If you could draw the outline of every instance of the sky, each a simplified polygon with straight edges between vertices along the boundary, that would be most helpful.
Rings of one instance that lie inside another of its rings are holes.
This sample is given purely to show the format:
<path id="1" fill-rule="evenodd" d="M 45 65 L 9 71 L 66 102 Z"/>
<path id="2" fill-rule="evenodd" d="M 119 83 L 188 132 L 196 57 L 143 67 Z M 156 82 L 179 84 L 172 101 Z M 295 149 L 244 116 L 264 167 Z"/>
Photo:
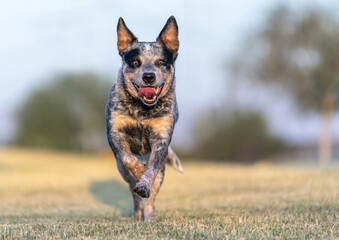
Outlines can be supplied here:
<path id="1" fill-rule="evenodd" d="M 224 65 L 240 47 L 244 37 L 258 29 L 265 21 L 266 12 L 281 3 L 285 3 L 297 9 L 316 4 L 326 8 L 339 8 L 339 4 L 334 0 L 316 0 L 280 1 L 276 0 L 204 1 L 184 0 L 163 1 L 149 0 L 145 1 L 61 0 L 57 1 L 35 0 L 14 0 L 8 1 L 0 0 L 0 28 L 1 32 L 0 45 L 0 144 L 11 138 L 15 129 L 16 111 L 31 92 L 43 84 L 55 73 L 68 72 L 92 71 L 114 77 L 122 63 L 116 47 L 116 24 L 121 15 L 130 29 L 142 41 L 154 41 L 170 15 L 174 15 L 178 21 L 180 45 L 179 56 L 176 64 L 177 96 L 179 104 L 180 118 L 173 140 L 177 144 L 190 142 L 192 125 L 204 110 L 224 104 L 230 91 L 227 84 L 233 79 L 227 79 Z M 288 140 L 296 142 L 317 142 L 319 127 L 319 115 L 301 114 L 284 94 L 276 92 L 266 92 L 265 88 L 257 87 L 253 92 L 253 86 L 244 84 L 237 94 L 239 104 L 262 110 L 268 117 L 272 131 Z M 333 135 L 339 138 L 339 117 L 337 113 L 334 117 Z M 272 102 L 279 107 L 272 108 Z"/>

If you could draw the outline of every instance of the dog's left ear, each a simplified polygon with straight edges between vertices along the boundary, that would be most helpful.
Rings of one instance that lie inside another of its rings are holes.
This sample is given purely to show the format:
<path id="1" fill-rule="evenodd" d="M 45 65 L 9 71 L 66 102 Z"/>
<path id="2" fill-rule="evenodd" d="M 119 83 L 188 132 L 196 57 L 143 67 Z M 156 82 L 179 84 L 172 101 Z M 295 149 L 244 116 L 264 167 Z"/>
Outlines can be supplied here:
<path id="1" fill-rule="evenodd" d="M 166 48 L 176 55 L 179 48 L 178 31 L 178 26 L 176 20 L 174 16 L 171 16 L 167 21 L 164 27 L 160 33 L 157 39 L 157 41 L 162 43 Z"/>

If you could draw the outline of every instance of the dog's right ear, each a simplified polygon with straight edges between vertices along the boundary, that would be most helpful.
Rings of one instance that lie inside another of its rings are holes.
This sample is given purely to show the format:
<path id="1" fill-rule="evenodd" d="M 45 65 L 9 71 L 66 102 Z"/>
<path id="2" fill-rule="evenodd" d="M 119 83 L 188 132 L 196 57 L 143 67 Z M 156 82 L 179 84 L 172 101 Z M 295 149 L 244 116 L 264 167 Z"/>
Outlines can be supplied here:
<path id="1" fill-rule="evenodd" d="M 128 28 L 125 23 L 123 19 L 120 17 L 118 22 L 117 29 L 118 40 L 117 44 L 119 52 L 120 55 L 122 56 L 125 50 L 127 50 L 133 43 L 137 41 L 137 39 L 134 35 Z"/>

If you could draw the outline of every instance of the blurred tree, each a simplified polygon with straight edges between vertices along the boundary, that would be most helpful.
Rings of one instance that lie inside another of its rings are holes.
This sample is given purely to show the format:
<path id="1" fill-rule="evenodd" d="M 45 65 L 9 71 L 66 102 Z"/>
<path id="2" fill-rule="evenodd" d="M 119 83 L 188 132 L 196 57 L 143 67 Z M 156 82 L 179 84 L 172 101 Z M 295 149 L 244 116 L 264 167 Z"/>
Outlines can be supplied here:
<path id="1" fill-rule="evenodd" d="M 23 146 L 60 149 L 77 150 L 84 150 L 88 151 L 97 150 L 107 145 L 106 143 L 105 124 L 105 105 L 108 93 L 113 83 L 94 74 L 90 73 L 84 73 L 82 74 L 66 74 L 57 76 L 53 78 L 45 85 L 31 94 L 19 111 L 19 122 L 16 143 Z"/>
<path id="2" fill-rule="evenodd" d="M 235 111 L 224 115 L 224 111 L 216 111 L 205 114 L 195 126 L 194 131 L 196 141 L 195 148 L 193 153 L 194 157 L 205 158 L 209 158 L 223 160 L 248 162 L 257 160 L 282 151 L 284 146 L 283 142 L 270 134 L 264 117 L 259 113 L 255 112 Z"/>
<path id="3" fill-rule="evenodd" d="M 329 12 L 325 12 L 318 9 L 310 9 L 306 10 L 302 13 L 296 13 L 284 6 L 280 6 L 270 13 L 267 24 L 259 34 L 254 37 L 249 38 L 245 48 L 237 56 L 233 64 L 233 69 L 236 74 L 245 74 L 246 77 L 260 80 L 269 83 L 279 84 L 287 90 L 301 109 L 314 111 L 322 114 L 322 124 L 319 142 L 319 162 L 329 162 L 331 155 L 331 117 L 338 101 L 339 87 L 339 26 L 338 19 L 334 18 Z"/>

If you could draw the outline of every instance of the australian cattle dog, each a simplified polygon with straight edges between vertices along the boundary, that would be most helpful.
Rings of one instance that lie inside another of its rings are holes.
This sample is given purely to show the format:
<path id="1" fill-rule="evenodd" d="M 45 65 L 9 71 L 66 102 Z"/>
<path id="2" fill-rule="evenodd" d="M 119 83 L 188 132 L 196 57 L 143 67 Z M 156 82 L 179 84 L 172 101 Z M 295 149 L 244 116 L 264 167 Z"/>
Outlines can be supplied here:
<path id="1" fill-rule="evenodd" d="M 178 37 L 178 26 L 175 18 L 171 15 L 155 42 L 139 42 L 135 36 L 127 27 L 123 19 L 119 18 L 117 29 L 118 40 L 117 44 L 119 53 L 122 58 L 122 67 L 119 72 L 117 81 L 109 93 L 106 109 L 107 133 L 109 144 L 116 158 L 118 169 L 124 180 L 128 183 L 134 199 L 134 218 L 138 220 L 152 221 L 155 217 L 155 198 L 163 182 L 166 162 L 183 174 L 183 169 L 178 158 L 169 145 L 171 140 L 175 125 L 178 119 L 178 110 L 175 91 L 175 62 L 178 55 L 179 42 Z"/>

